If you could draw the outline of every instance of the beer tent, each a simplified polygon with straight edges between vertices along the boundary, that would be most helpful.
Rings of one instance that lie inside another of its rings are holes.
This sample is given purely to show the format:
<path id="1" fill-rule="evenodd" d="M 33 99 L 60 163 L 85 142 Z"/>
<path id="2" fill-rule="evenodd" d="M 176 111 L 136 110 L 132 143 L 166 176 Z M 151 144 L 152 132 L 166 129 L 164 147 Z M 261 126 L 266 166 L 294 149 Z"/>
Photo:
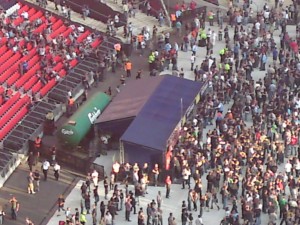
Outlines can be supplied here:
<path id="1" fill-rule="evenodd" d="M 144 162 L 155 163 L 162 163 L 169 140 L 174 130 L 185 116 L 191 112 L 194 105 L 200 99 L 199 95 L 204 84 L 197 82 L 169 75 L 164 76 L 152 77 L 132 81 L 124 86 L 119 95 L 123 95 L 127 97 L 121 101 L 121 97 L 116 96 L 116 102 L 112 101 L 110 105 L 105 110 L 98 120 L 100 129 L 108 128 L 110 123 L 114 125 L 115 129 L 119 129 L 116 120 L 120 122 L 120 127 L 124 132 L 120 138 L 121 157 L 123 154 L 123 161 L 132 163 L 136 162 L 140 163 Z M 103 128 L 100 124 L 104 124 Z M 114 111 L 116 114 L 112 115 Z M 128 126 L 125 128 L 125 124 Z M 113 117 L 114 121 L 111 120 Z"/>

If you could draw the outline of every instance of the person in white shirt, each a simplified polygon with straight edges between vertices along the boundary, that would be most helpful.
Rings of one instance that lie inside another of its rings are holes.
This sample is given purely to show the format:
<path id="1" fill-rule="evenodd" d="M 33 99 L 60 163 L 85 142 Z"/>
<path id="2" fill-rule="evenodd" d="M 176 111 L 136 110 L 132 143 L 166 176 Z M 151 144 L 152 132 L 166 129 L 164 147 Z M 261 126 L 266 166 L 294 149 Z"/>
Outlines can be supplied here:
<path id="1" fill-rule="evenodd" d="M 47 176 L 50 165 L 50 163 L 46 160 L 45 160 L 42 165 L 42 168 L 44 176 L 44 180 L 47 181 Z"/>
<path id="2" fill-rule="evenodd" d="M 203 221 L 201 216 L 199 214 L 195 221 L 195 225 L 203 225 Z"/>
<path id="3" fill-rule="evenodd" d="M 97 171 L 95 169 L 92 174 L 91 173 L 93 183 L 96 188 L 98 185 L 98 179 L 99 175 Z"/>
<path id="4" fill-rule="evenodd" d="M 29 16 L 28 12 L 24 11 L 21 15 L 25 20 L 28 20 Z"/>
<path id="5" fill-rule="evenodd" d="M 291 172 L 292 168 L 292 165 L 289 160 L 285 165 L 285 171 L 287 176 L 290 177 Z"/>
<path id="6" fill-rule="evenodd" d="M 60 170 L 61 168 L 59 164 L 57 163 L 55 163 L 54 168 L 54 176 L 57 181 L 58 181 L 59 177 Z"/>
<path id="7" fill-rule="evenodd" d="M 104 221 L 106 225 L 112 225 L 112 216 L 109 211 L 107 211 L 104 217 Z"/>

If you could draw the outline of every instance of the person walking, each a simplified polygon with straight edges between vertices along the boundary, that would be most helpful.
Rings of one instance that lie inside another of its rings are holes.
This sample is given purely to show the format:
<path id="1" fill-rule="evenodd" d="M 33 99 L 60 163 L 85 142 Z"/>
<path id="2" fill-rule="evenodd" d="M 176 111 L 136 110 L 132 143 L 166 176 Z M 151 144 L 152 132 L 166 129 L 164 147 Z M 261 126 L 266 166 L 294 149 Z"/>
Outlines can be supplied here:
<path id="1" fill-rule="evenodd" d="M 2 225 L 4 220 L 5 213 L 2 208 L 1 206 L 0 211 L 0 225 Z"/>
<path id="2" fill-rule="evenodd" d="M 60 165 L 56 162 L 54 166 L 54 176 L 57 181 L 58 181 L 60 173 L 60 169 L 61 169 Z"/>
<path id="3" fill-rule="evenodd" d="M 132 199 L 128 196 L 125 203 L 125 217 L 126 221 L 131 222 L 130 218 L 130 214 L 132 207 L 131 200 Z"/>
<path id="4" fill-rule="evenodd" d="M 81 225 L 85 225 L 87 222 L 86 216 L 86 212 L 85 211 L 81 213 L 79 221 L 80 221 Z"/>
<path id="5" fill-rule="evenodd" d="M 12 220 L 17 220 L 17 214 L 20 208 L 20 204 L 19 203 L 15 197 L 14 195 L 10 200 L 9 203 L 10 201 L 11 207 L 11 216 Z"/>
<path id="6" fill-rule="evenodd" d="M 34 179 L 35 183 L 35 187 L 34 185 L 35 188 L 35 191 L 40 191 L 40 178 L 41 180 L 40 172 L 37 170 L 35 170 L 33 174 Z"/>
<path id="7" fill-rule="evenodd" d="M 97 223 L 97 210 L 96 205 L 97 204 L 93 205 L 92 214 L 93 225 L 96 225 Z"/>
<path id="8" fill-rule="evenodd" d="M 125 64 L 125 69 L 127 77 L 131 77 L 132 63 L 128 60 Z"/>
<path id="9" fill-rule="evenodd" d="M 64 207 L 65 201 L 64 197 L 62 196 L 64 195 L 60 195 L 57 201 L 58 207 L 58 212 L 62 211 L 60 210 L 65 211 Z"/>
<path id="10" fill-rule="evenodd" d="M 42 165 L 42 168 L 44 176 L 44 181 L 47 181 L 48 169 L 49 171 L 50 163 L 46 160 L 45 159 Z"/>
<path id="11" fill-rule="evenodd" d="M 35 163 L 35 159 L 33 153 L 34 152 L 30 152 L 28 156 L 27 162 L 29 167 L 30 171 L 32 171 L 32 169 Z"/>
<path id="12" fill-rule="evenodd" d="M 166 189 L 166 198 L 169 198 L 170 196 L 170 192 L 172 181 L 171 182 L 171 177 L 169 176 L 168 175 L 165 181 Z"/>
<path id="13" fill-rule="evenodd" d="M 27 177 L 28 185 L 27 190 L 28 188 L 28 194 L 35 194 L 34 187 L 34 177 L 32 172 L 31 171 Z"/>

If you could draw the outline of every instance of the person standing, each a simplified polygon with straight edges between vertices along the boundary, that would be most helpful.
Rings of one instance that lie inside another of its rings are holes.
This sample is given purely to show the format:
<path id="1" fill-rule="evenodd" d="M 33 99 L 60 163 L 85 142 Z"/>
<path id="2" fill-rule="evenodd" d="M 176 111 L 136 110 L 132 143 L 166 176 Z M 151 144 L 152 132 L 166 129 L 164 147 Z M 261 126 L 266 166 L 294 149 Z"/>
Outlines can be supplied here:
<path id="1" fill-rule="evenodd" d="M 35 162 L 34 156 L 32 151 L 31 153 L 30 151 L 27 161 L 30 171 L 32 171 L 33 166 Z"/>
<path id="2" fill-rule="evenodd" d="M 12 220 L 17 220 L 17 214 L 19 210 L 20 206 L 20 205 L 16 198 L 15 197 L 14 195 L 11 200 L 10 198 L 10 201 L 9 201 L 11 204 L 11 216 Z"/>
<path id="3" fill-rule="evenodd" d="M 34 177 L 32 172 L 31 171 L 27 177 L 28 185 L 28 189 L 27 187 L 28 191 L 28 194 L 35 194 L 34 189 L 34 182 L 33 184 L 34 180 Z"/>
<path id="4" fill-rule="evenodd" d="M 170 191 L 172 182 L 170 176 L 167 176 L 166 181 L 165 179 L 166 189 L 166 198 L 169 198 L 170 196 Z"/>
<path id="5" fill-rule="evenodd" d="M 64 195 L 60 195 L 57 201 L 58 207 L 58 212 L 62 211 L 60 210 L 65 211 L 64 207 L 65 201 L 64 197 L 62 196 Z"/>
<path id="6" fill-rule="evenodd" d="M 143 208 L 140 208 L 140 209 L 138 213 L 138 225 L 145 225 L 145 216 L 143 212 Z"/>
<path id="7" fill-rule="evenodd" d="M 112 169 L 112 170 L 115 176 L 115 181 L 118 181 L 118 174 L 120 169 L 120 165 L 117 161 L 113 164 Z"/>
<path id="8" fill-rule="evenodd" d="M 155 164 L 155 165 L 152 171 L 154 178 L 154 186 L 157 186 L 159 173 L 159 169 L 158 164 Z"/>
<path id="9" fill-rule="evenodd" d="M 195 225 L 203 225 L 203 221 L 200 215 L 199 214 L 195 221 Z"/>
<path id="10" fill-rule="evenodd" d="M 160 208 L 161 208 L 162 200 L 161 191 L 158 191 L 157 198 L 156 196 L 157 203 L 157 207 Z"/>
<path id="11" fill-rule="evenodd" d="M 37 191 L 38 193 L 39 189 L 40 179 L 40 174 L 38 170 L 34 170 L 36 171 L 33 173 L 34 180 L 35 182 L 35 191 Z"/>
<path id="12" fill-rule="evenodd" d="M 126 221 L 131 222 L 130 218 L 130 214 L 132 207 L 131 200 L 130 196 L 128 196 L 125 203 L 125 217 Z"/>
<path id="13" fill-rule="evenodd" d="M 98 187 L 98 179 L 99 175 L 97 171 L 95 169 L 91 175 L 94 186 L 94 187 Z"/>
<path id="14" fill-rule="evenodd" d="M 44 176 L 44 180 L 47 181 L 48 169 L 49 171 L 50 163 L 46 160 L 45 160 L 42 165 L 42 168 Z"/>
<path id="15" fill-rule="evenodd" d="M 1 206 L 0 211 L 0 225 L 2 225 L 4 220 L 5 213 L 2 208 Z"/>
<path id="16" fill-rule="evenodd" d="M 34 225 L 34 224 L 30 218 L 26 217 L 26 221 L 25 219 L 27 225 Z"/>
<path id="17" fill-rule="evenodd" d="M 86 216 L 86 212 L 85 211 L 81 213 L 79 221 L 80 221 L 81 225 L 85 225 L 87 221 Z"/>
<path id="18" fill-rule="evenodd" d="M 96 205 L 93 205 L 92 214 L 93 225 L 96 225 L 97 223 L 97 212 Z"/>
<path id="19" fill-rule="evenodd" d="M 196 57 L 193 53 L 190 59 L 191 63 L 191 71 L 195 70 L 194 69 L 194 65 L 196 60 Z"/>
<path id="20" fill-rule="evenodd" d="M 127 76 L 127 77 L 131 77 L 132 63 L 128 60 L 125 64 L 125 69 Z"/>
<path id="21" fill-rule="evenodd" d="M 54 166 L 54 176 L 57 181 L 58 181 L 61 167 L 60 166 L 57 162 L 56 162 Z"/>

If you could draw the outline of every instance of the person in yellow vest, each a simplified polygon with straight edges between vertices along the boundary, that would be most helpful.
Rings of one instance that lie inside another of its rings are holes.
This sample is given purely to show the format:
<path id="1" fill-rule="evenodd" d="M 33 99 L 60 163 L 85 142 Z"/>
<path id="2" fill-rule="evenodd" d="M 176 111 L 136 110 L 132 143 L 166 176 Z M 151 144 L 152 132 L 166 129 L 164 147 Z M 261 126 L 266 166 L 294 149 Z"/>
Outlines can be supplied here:
<path id="1" fill-rule="evenodd" d="M 80 216 L 79 220 L 81 224 L 81 225 L 85 225 L 87 222 L 86 216 L 86 212 L 84 211 L 83 211 Z"/>
<path id="2" fill-rule="evenodd" d="M 154 68 L 154 66 L 155 56 L 153 52 L 149 55 L 148 60 L 149 65 L 149 69 L 151 72 Z"/>
<path id="3" fill-rule="evenodd" d="M 230 67 L 229 63 L 226 63 L 224 67 L 225 71 L 228 73 L 230 71 Z"/>
<path id="4" fill-rule="evenodd" d="M 225 58 L 225 48 L 224 48 L 219 51 L 220 59 L 221 63 L 223 63 Z"/>
<path id="5" fill-rule="evenodd" d="M 210 26 L 213 26 L 214 19 L 214 15 L 215 15 L 211 9 L 208 13 L 208 17 Z"/>
<path id="6" fill-rule="evenodd" d="M 175 27 L 176 23 L 176 15 L 177 14 L 173 13 L 170 15 L 171 19 L 172 27 Z"/>
<path id="7" fill-rule="evenodd" d="M 129 60 L 125 62 L 125 70 L 127 74 L 127 77 L 131 77 L 132 64 Z"/>

